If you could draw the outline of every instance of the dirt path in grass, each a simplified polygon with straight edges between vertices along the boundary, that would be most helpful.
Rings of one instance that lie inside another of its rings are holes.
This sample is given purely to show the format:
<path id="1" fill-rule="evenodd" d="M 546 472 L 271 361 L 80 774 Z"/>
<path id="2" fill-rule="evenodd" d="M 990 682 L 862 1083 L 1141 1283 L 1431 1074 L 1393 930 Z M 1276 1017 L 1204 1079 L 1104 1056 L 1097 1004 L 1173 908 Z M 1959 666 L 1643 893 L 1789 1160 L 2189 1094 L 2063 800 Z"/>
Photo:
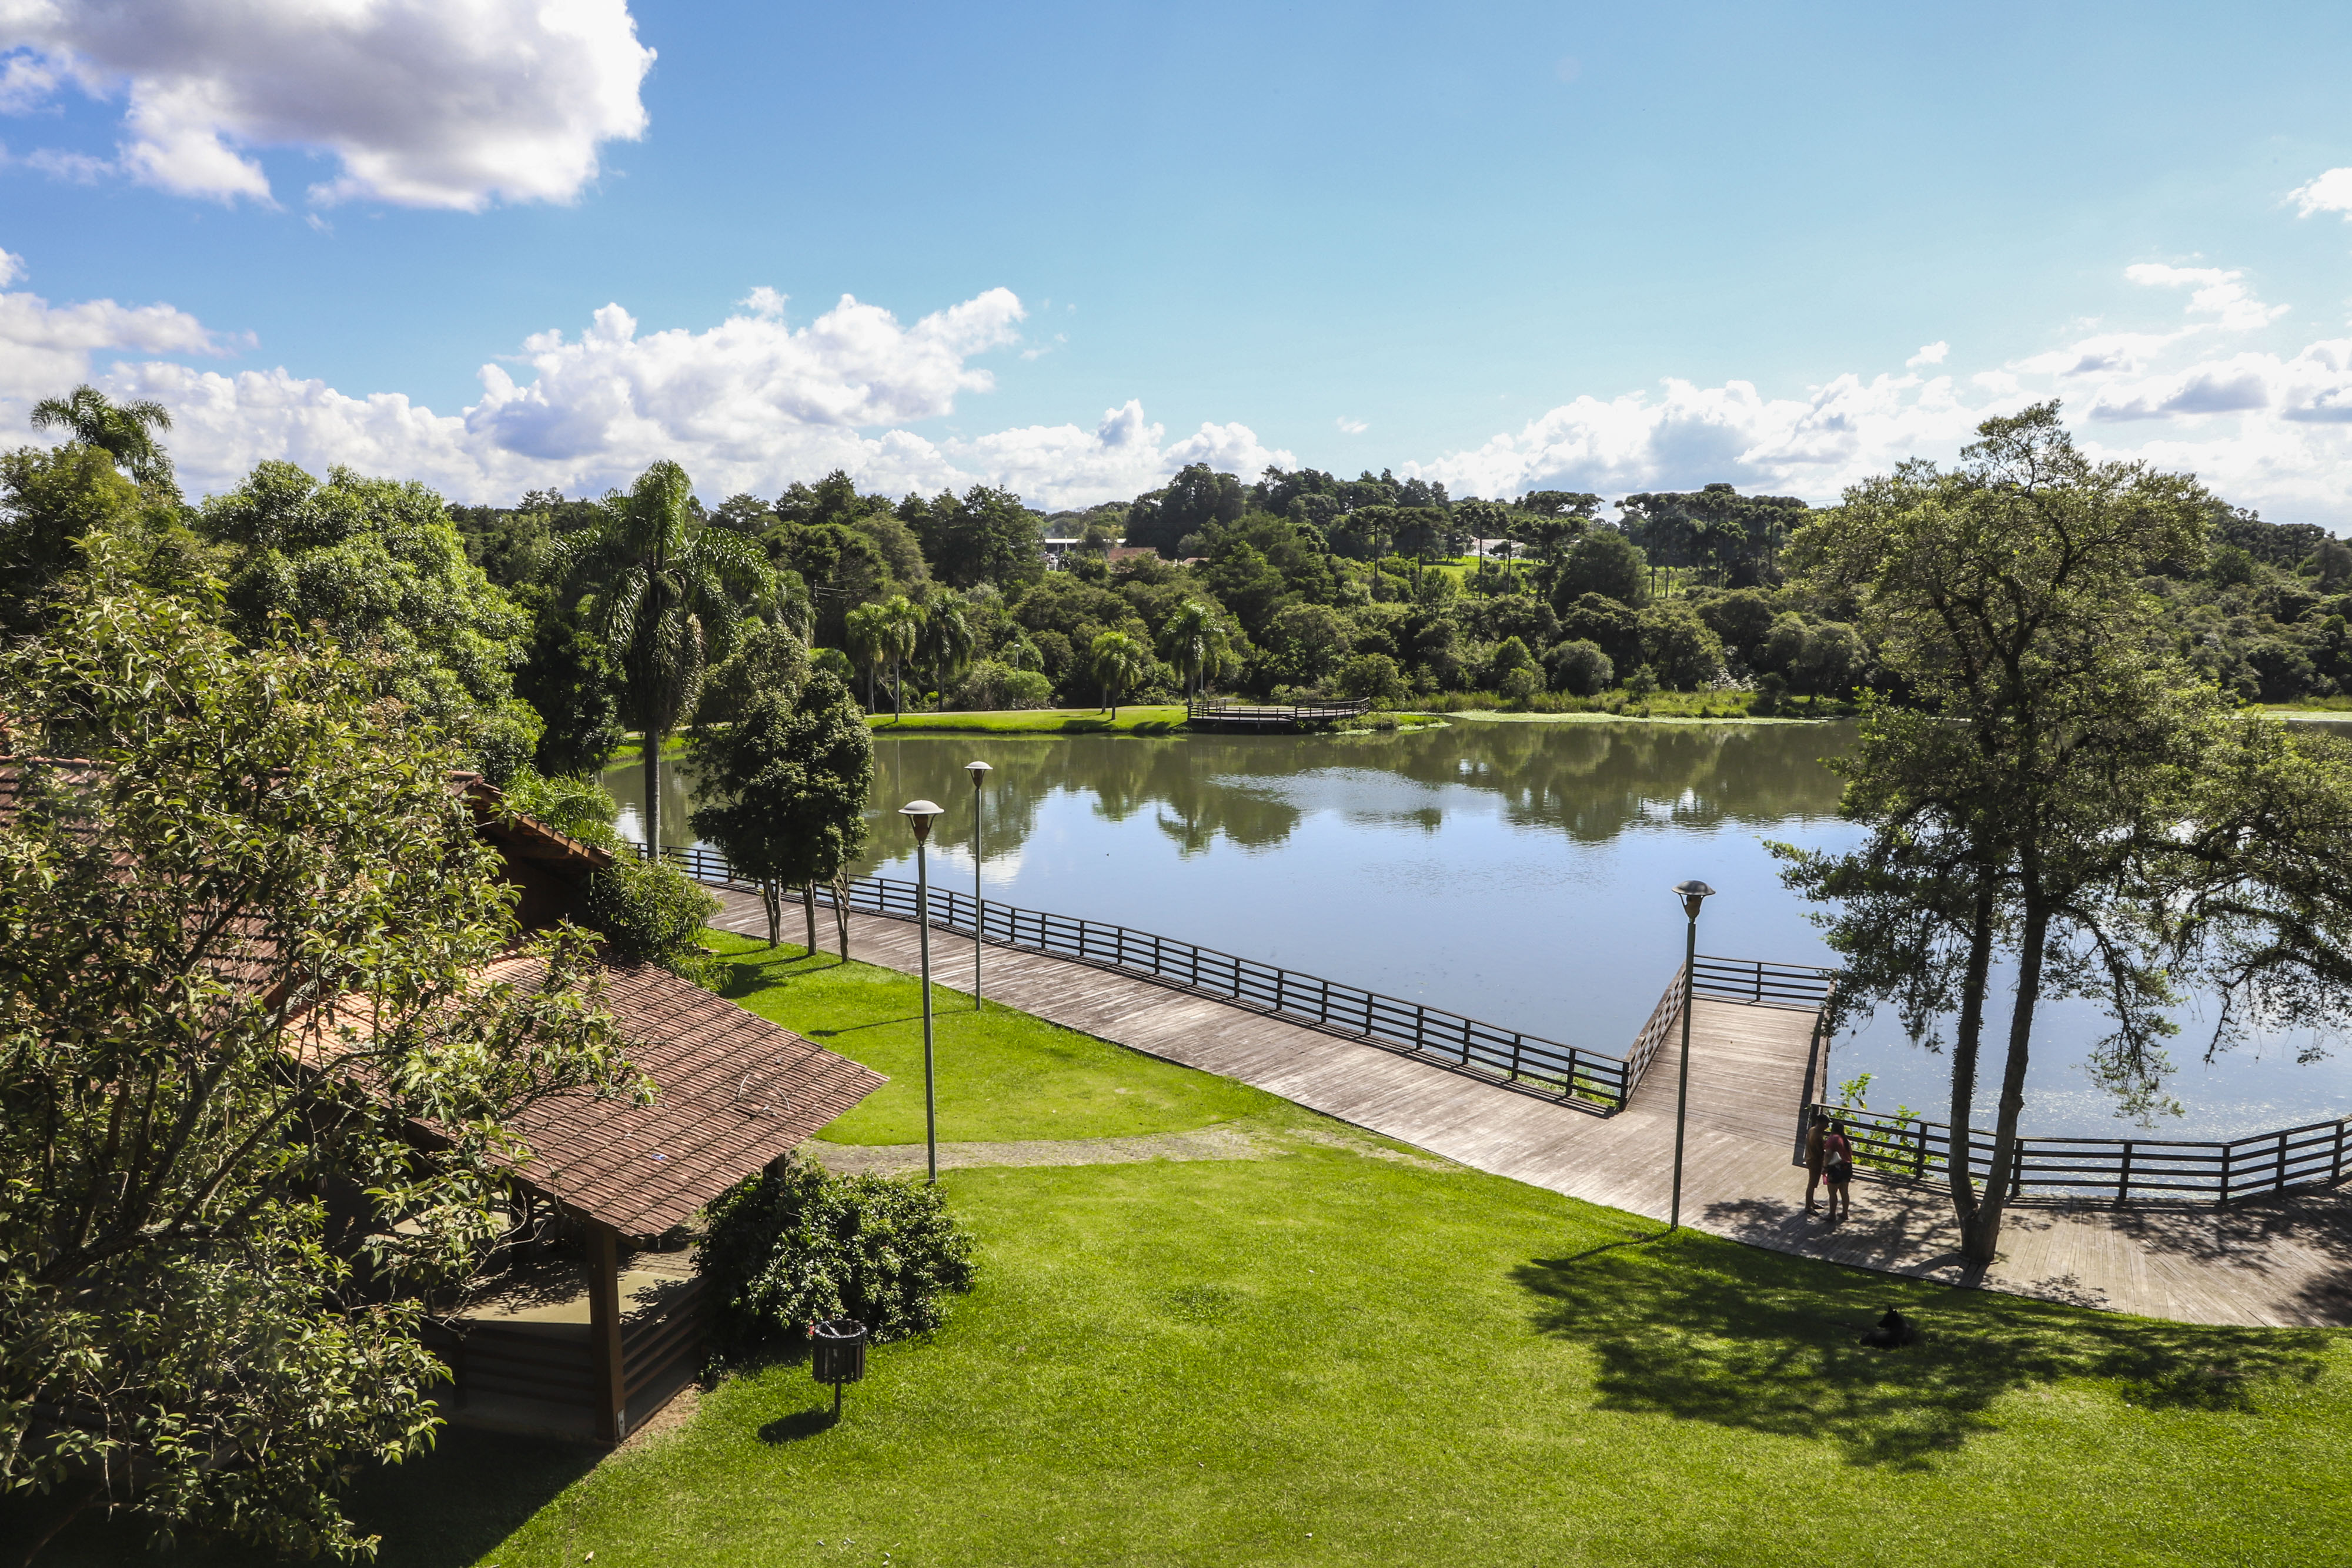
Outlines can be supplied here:
<path id="1" fill-rule="evenodd" d="M 1442 1168 L 1447 1163 L 1386 1148 L 1350 1130 L 1295 1130 L 1278 1134 L 1214 1126 L 1195 1131 L 1115 1138 L 944 1143 L 939 1145 L 940 1167 L 1072 1166 L 1180 1161 L 1253 1160 L 1269 1158 L 1296 1149 L 1301 1142 L 1342 1148 L 1369 1156 Z M 864 1145 L 812 1141 L 803 1151 L 832 1173 L 845 1175 L 898 1175 L 926 1168 L 926 1148 L 922 1144 Z"/>

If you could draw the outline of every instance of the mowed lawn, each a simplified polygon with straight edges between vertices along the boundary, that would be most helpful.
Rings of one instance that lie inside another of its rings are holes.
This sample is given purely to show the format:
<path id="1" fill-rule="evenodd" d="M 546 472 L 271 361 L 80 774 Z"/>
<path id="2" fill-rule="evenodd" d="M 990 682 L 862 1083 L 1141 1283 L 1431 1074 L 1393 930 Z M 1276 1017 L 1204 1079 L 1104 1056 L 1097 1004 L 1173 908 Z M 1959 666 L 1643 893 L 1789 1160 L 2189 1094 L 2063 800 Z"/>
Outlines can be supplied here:
<path id="1" fill-rule="evenodd" d="M 684 1426 L 614 1455 L 453 1431 L 433 1457 L 370 1479 L 354 1501 L 393 1565 L 731 1564 L 2326 1564 L 2344 1562 L 2352 1513 L 2341 1458 L 2352 1435 L 2352 1340 L 2333 1332 L 2207 1330 L 1905 1282 L 1692 1236 L 1643 1243 L 1654 1226 L 1347 1134 L 1280 1102 L 1009 1014 L 983 1014 L 961 1041 L 942 1011 L 942 1119 L 956 1137 L 1089 1136 L 1226 1124 L 1254 1131 L 1275 1152 L 1265 1160 L 949 1171 L 941 1181 L 980 1240 L 982 1279 L 934 1340 L 880 1347 L 835 1428 L 804 1368 L 781 1364 L 720 1383 Z M 886 972 L 755 955 L 736 975 L 758 1008 L 895 1075 L 853 1141 L 895 1141 L 921 1091 L 904 1033 L 917 987 Z M 1898 1354 L 1862 1350 L 1856 1335 L 1891 1301 L 1921 1318 L 1927 1342 Z M 110 1535 L 91 1531 L 58 1560 L 98 1562 Z"/>

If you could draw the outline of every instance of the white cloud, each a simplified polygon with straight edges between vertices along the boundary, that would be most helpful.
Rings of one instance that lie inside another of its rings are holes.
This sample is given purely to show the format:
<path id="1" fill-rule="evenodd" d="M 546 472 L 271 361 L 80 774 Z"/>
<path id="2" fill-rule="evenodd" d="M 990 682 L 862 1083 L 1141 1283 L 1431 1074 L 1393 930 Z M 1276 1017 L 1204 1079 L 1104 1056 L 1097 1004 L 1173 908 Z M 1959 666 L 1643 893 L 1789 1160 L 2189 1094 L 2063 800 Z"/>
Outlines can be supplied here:
<path id="1" fill-rule="evenodd" d="M 25 264 L 22 256 L 0 249 L 0 287 L 17 280 L 25 275 Z"/>
<path id="2" fill-rule="evenodd" d="M 1906 368 L 1914 369 L 1942 364 L 1949 354 L 1948 341 L 1939 340 L 1920 348 L 1918 351 L 1906 361 Z"/>
<path id="3" fill-rule="evenodd" d="M 25 113 L 69 82 L 92 96 L 125 98 L 124 137 L 110 165 L 81 153 L 47 153 L 45 167 L 82 178 L 102 166 L 172 192 L 225 201 L 273 199 L 268 179 L 252 150 L 278 146 L 333 153 L 341 172 L 310 190 L 313 201 L 375 200 L 405 205 L 478 211 L 493 201 L 568 200 L 597 174 L 602 143 L 642 135 L 646 117 L 637 89 L 655 56 L 639 43 L 625 0 L 246 0 L 227 5 L 202 0 L 0 0 L 0 49 L 12 50 L 0 72 L 0 112 Z"/>
<path id="4" fill-rule="evenodd" d="M 979 357 L 1016 344 L 1027 311 L 1009 290 L 994 289 L 909 323 L 850 297 L 795 328 L 774 289 L 757 289 L 715 328 L 647 331 L 618 303 L 597 311 L 584 332 L 535 334 L 515 357 L 481 367 L 482 393 L 469 407 L 440 413 L 395 392 L 352 395 L 285 368 L 221 371 L 182 361 L 230 346 L 194 318 L 161 303 L 135 308 L 103 300 L 53 306 L 29 292 L 0 292 L 0 440 L 23 439 L 27 402 L 90 377 L 115 395 L 159 397 L 175 415 L 171 444 L 184 480 L 197 493 L 231 485 L 262 457 L 420 479 L 458 501 L 508 501 L 535 486 L 593 495 L 666 456 L 684 462 L 707 500 L 742 490 L 766 495 L 837 467 L 885 493 L 999 484 L 1045 507 L 1132 497 L 1194 461 L 1246 476 L 1299 461 L 1242 423 L 1209 422 L 1174 439 L 1132 399 L 1089 423 L 1036 424 L 978 434 L 927 435 L 908 427 L 955 414 L 993 383 Z M 1609 497 L 1721 481 L 1819 502 L 1913 455 L 1948 461 L 1984 418 L 2056 394 L 2091 451 L 2193 472 L 2231 499 L 2283 518 L 2352 528 L 2352 338 L 2315 341 L 2291 353 L 2263 352 L 2216 338 L 2250 318 L 2242 295 L 2188 308 L 2209 319 L 2152 332 L 2078 321 L 2047 350 L 1999 366 L 1843 374 L 1798 395 L 1773 395 L 1743 380 L 1709 387 L 1668 378 L 1655 390 L 1578 398 L 1481 444 L 1416 463 L 1388 458 L 1398 474 L 1443 479 L 1456 495 L 1508 496 L 1532 488 L 1591 489 Z M 2158 280 L 2202 291 L 2236 279 L 2202 267 L 2189 276 Z M 0 281 L 21 275 L 21 261 L 0 251 Z"/>
<path id="5" fill-rule="evenodd" d="M 2286 306 L 2268 307 L 2256 300 L 2242 283 L 2241 271 L 2207 267 L 2179 267 L 2158 264 L 2137 264 L 2126 268 L 2126 277 L 2132 282 L 2153 287 L 2190 287 L 2193 290 L 2189 310 L 2217 317 L 2217 324 L 2224 330 L 2250 330 L 2263 327 L 2288 311 Z"/>
<path id="6" fill-rule="evenodd" d="M 1366 422 L 1339 415 L 1334 422 L 1336 427 L 1344 434 L 1352 435 L 1363 434 L 1369 427 Z"/>
<path id="7" fill-rule="evenodd" d="M 2289 193 L 2289 198 L 2298 203 L 2299 215 L 2308 217 L 2319 212 L 2335 212 L 2344 214 L 2347 221 L 2352 221 L 2352 167 L 2340 167 L 2326 171 L 2307 183 Z"/>

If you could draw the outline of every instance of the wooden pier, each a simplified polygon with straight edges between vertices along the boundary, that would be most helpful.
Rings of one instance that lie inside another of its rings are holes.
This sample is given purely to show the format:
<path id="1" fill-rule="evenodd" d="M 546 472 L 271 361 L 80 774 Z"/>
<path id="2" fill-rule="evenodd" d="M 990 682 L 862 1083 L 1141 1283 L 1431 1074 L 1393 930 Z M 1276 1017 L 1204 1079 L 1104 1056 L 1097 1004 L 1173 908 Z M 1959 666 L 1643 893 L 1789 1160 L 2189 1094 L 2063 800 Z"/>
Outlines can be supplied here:
<path id="1" fill-rule="evenodd" d="M 1801 1111 L 1822 1092 L 1825 1071 L 1811 1009 L 1701 997 L 1695 1005 L 1684 1208 L 1686 1224 L 1753 1245 L 1919 1278 L 2196 1322 L 2273 1325 L 2352 1324 L 2352 1204 L 2338 1191 L 2290 1193 L 2231 1207 L 2129 1207 L 2088 1204 L 2012 1210 L 1999 1263 L 1985 1270 L 1960 1262 L 1948 1201 L 1933 1188 L 1856 1183 L 1853 1220 L 1832 1229 L 1802 1211 L 1805 1175 L 1796 1157 Z M 990 998 L 1135 1050 L 1247 1082 L 1310 1108 L 1481 1170 L 1663 1221 L 1668 1207 L 1675 1082 L 1673 1048 L 1663 1049 L 1622 1110 L 1609 1116 L 1248 1008 L 1069 958 L 992 946 L 987 959 Z M 851 915 L 854 955 L 908 973 L 919 969 L 918 933 L 908 921 L 860 913 Z M 764 935 L 764 915 L 754 894 L 714 888 L 726 904 L 715 925 Z M 934 980 L 951 988 L 970 987 L 970 943 L 934 941 Z"/>
<path id="2" fill-rule="evenodd" d="M 1357 700 L 1324 703 L 1247 705 L 1193 698 L 1187 706 L 1187 723 L 1193 727 L 1270 731 L 1307 728 L 1361 716 L 1370 711 L 1370 701 Z"/>

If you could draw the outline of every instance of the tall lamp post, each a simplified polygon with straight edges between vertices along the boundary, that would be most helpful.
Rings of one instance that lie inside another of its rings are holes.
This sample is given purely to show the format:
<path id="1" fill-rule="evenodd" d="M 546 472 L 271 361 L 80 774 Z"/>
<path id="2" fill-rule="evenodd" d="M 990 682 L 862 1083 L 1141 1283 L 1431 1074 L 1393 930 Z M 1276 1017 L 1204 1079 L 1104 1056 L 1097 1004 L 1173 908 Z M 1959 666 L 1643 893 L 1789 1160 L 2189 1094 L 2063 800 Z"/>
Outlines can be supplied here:
<path id="1" fill-rule="evenodd" d="M 1703 882 L 1690 879 L 1671 890 L 1681 898 L 1686 915 L 1686 942 L 1681 1007 L 1681 1033 L 1670 1225 L 1670 1231 L 1678 1229 L 1683 1173 L 1695 973 L 1696 924 L 1703 902 L 1716 891 Z"/>
<path id="2" fill-rule="evenodd" d="M 974 862 L 974 967 L 972 989 L 976 1012 L 982 1009 L 981 970 L 984 907 L 982 898 L 982 786 L 986 777 L 992 769 L 985 761 L 977 759 L 967 764 L 965 768 L 974 788 L 973 859 Z"/>
<path id="3" fill-rule="evenodd" d="M 916 800 L 900 808 L 900 814 L 908 820 L 916 838 L 918 856 L 918 923 L 919 935 L 926 1114 L 928 1183 L 937 1185 L 937 1152 L 934 1067 L 934 1030 L 928 894 L 927 841 L 932 822 L 944 810 L 928 800 Z"/>

